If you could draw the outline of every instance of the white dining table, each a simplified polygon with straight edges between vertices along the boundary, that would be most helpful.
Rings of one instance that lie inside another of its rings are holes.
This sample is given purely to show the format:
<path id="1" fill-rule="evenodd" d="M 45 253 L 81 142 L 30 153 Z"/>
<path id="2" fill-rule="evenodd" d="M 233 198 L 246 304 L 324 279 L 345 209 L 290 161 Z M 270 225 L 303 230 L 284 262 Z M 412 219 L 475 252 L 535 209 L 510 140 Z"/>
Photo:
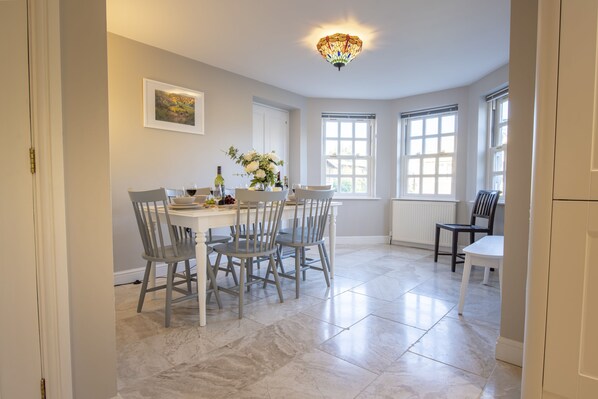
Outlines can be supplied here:
<path id="1" fill-rule="evenodd" d="M 169 209 L 168 212 L 171 222 L 174 225 L 191 228 L 196 234 L 196 264 L 199 310 L 199 320 L 200 326 L 206 326 L 206 286 L 207 282 L 206 271 L 206 258 L 207 254 L 206 245 L 206 232 L 211 228 L 227 227 L 235 224 L 236 220 L 236 208 L 205 208 L 201 207 L 197 209 L 177 210 Z M 332 202 L 329 215 L 328 244 L 329 248 L 330 270 L 330 277 L 333 278 L 334 274 L 335 251 L 336 237 L 336 225 L 337 209 L 343 203 L 339 202 Z M 294 205 L 287 204 L 283 212 L 283 221 L 294 218 L 295 207 Z M 159 212 L 164 214 L 164 209 L 160 207 Z M 154 276 L 150 276 L 150 281 L 154 281 Z"/>

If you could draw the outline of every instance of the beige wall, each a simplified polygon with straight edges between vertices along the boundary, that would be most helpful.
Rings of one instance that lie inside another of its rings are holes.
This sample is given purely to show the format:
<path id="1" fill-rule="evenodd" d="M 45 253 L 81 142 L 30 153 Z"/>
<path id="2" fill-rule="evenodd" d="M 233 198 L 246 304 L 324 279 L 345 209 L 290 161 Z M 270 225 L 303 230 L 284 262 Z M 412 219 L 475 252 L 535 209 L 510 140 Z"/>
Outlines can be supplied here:
<path id="1" fill-rule="evenodd" d="M 61 40 L 63 132 L 66 202 L 68 267 L 69 271 L 73 390 L 75 398 L 98 399 L 110 398 L 116 395 L 116 370 L 113 278 L 111 209 L 110 194 L 107 75 L 105 1 L 61 0 L 60 5 Z"/>
<path id="2" fill-rule="evenodd" d="M 523 343 L 525 312 L 525 292 L 527 272 L 528 242 L 530 207 L 531 168 L 534 109 L 534 94 L 537 12 L 537 0 L 511 2 L 511 36 L 509 73 L 510 79 L 510 99 L 509 144 L 507 163 L 507 186 L 508 200 L 505 210 L 505 233 L 504 282 L 502 298 L 501 337 Z"/>
<path id="3" fill-rule="evenodd" d="M 222 151 L 233 145 L 243 151 L 252 148 L 252 106 L 254 99 L 291 110 L 290 115 L 290 141 L 292 148 L 298 147 L 302 133 L 302 110 L 305 106 L 305 99 L 298 95 L 180 56 L 115 35 L 108 34 L 108 60 L 110 115 L 110 149 L 111 165 L 115 272 L 145 266 L 144 262 L 140 256 L 142 249 L 127 190 L 166 187 L 178 188 L 190 183 L 206 186 L 212 186 L 217 164 L 222 166 L 227 186 L 232 188 L 247 182 L 235 175 L 243 170 L 226 157 Z M 143 77 L 203 92 L 205 96 L 205 136 L 148 128 L 143 127 L 143 116 L 142 81 Z M 292 156 L 287 160 L 291 168 L 297 168 L 301 154 L 291 149 Z M 292 170 L 291 178 L 298 172 Z"/>

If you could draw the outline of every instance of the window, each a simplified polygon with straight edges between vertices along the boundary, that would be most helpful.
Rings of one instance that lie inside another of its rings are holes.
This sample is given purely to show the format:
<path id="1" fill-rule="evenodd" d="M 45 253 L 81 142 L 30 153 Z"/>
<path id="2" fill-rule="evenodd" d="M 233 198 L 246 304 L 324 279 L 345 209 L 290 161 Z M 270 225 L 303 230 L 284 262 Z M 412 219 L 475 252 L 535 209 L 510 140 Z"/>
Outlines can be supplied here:
<path id="1" fill-rule="evenodd" d="M 457 122 L 457 105 L 445 107 L 402 113 L 401 118 L 403 127 L 404 147 L 402 161 L 402 196 L 428 196 L 453 198 L 455 181 L 454 175 L 455 167 L 455 157 Z"/>
<path id="2" fill-rule="evenodd" d="M 488 150 L 488 180 L 487 184 L 491 189 L 501 191 L 501 195 L 504 199 L 505 188 L 506 166 L 509 106 L 508 91 L 508 87 L 487 96 L 486 98 L 488 106 L 488 130 L 489 134 L 488 141 L 489 145 Z"/>
<path id="3" fill-rule="evenodd" d="M 331 185 L 340 195 L 351 196 L 373 196 L 373 178 L 374 130 L 375 114 L 322 114 L 323 154 L 323 174 L 327 185 Z"/>

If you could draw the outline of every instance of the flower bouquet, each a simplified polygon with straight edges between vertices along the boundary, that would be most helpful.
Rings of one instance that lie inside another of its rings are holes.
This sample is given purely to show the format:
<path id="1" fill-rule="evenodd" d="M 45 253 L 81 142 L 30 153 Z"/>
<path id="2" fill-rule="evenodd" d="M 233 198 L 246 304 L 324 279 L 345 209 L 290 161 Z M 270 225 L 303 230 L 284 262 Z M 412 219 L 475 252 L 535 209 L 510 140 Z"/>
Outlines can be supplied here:
<path id="1" fill-rule="evenodd" d="M 233 146 L 231 146 L 226 153 L 230 158 L 243 167 L 246 174 L 251 176 L 252 178 L 250 185 L 251 187 L 262 186 L 273 186 L 276 182 L 279 169 L 284 163 L 275 153 L 274 151 L 262 154 L 252 150 L 245 153 L 239 153 L 239 150 Z"/>

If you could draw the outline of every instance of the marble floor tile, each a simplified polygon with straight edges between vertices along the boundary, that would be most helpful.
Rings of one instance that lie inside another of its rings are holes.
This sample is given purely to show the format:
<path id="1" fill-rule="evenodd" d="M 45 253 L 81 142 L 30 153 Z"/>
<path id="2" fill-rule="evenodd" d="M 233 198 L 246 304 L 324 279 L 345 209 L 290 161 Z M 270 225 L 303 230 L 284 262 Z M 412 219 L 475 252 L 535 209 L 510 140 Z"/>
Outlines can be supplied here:
<path id="1" fill-rule="evenodd" d="M 351 292 L 359 293 L 371 297 L 387 301 L 393 301 L 417 285 L 418 284 L 411 281 L 406 281 L 403 279 L 397 279 L 390 277 L 387 275 L 383 275 L 351 289 Z"/>
<path id="2" fill-rule="evenodd" d="M 370 315 L 321 345 L 319 349 L 377 374 L 381 373 L 397 359 L 415 342 L 426 332 L 426 331 Z"/>
<path id="3" fill-rule="evenodd" d="M 278 296 L 270 296 L 260 300 L 244 306 L 243 317 L 251 319 L 262 324 L 269 325 L 294 315 L 315 305 L 322 303 L 324 300 L 307 295 L 301 295 L 299 299 L 295 298 L 295 291 L 293 287 L 293 291 L 287 290 L 284 293 L 284 302 L 280 304 Z M 238 313 L 238 308 L 234 311 Z"/>
<path id="4" fill-rule="evenodd" d="M 373 312 L 374 315 L 391 320 L 422 329 L 428 330 L 449 312 L 456 304 L 449 302 L 421 295 L 410 293 L 406 293 L 391 303 L 385 305 Z"/>
<path id="5" fill-rule="evenodd" d="M 388 302 L 348 291 L 302 311 L 305 313 L 316 318 L 341 327 L 347 328 L 364 318 Z"/>
<path id="6" fill-rule="evenodd" d="M 338 276 L 344 277 L 363 282 L 367 282 L 380 276 L 381 274 L 377 272 L 369 270 L 366 266 L 358 265 L 361 267 L 341 267 L 335 266 L 335 277 Z"/>
<path id="7" fill-rule="evenodd" d="M 298 357 L 284 367 L 245 390 L 240 391 L 231 396 L 239 399 L 262 398 L 311 399 L 316 398 L 353 398 L 376 378 L 375 374 L 321 351 L 315 350 Z"/>
<path id="8" fill-rule="evenodd" d="M 489 377 L 496 363 L 495 356 L 495 347 L 499 330 L 451 318 L 444 318 L 433 327 L 414 345 L 410 348 L 411 352 L 457 367 L 485 378 Z"/>
<path id="9" fill-rule="evenodd" d="M 327 299 L 340 294 L 360 285 L 364 283 L 361 281 L 345 277 L 338 275 L 332 279 L 330 279 L 330 287 L 327 286 L 325 279 L 322 273 L 320 273 L 320 279 L 307 281 L 301 281 L 300 290 L 300 295 L 307 295 L 322 299 Z M 319 273 L 316 271 L 312 271 L 312 273 Z"/>
<path id="10" fill-rule="evenodd" d="M 484 378 L 427 358 L 407 352 L 362 392 L 356 398 L 361 399 L 401 399 L 405 398 L 414 399 L 419 398 L 426 399 L 430 398 L 455 399 L 478 399 L 485 382 Z"/>
<path id="11" fill-rule="evenodd" d="M 520 367 L 499 361 L 497 361 L 496 366 L 487 382 L 481 397 L 479 399 L 519 399 L 521 395 L 521 391 L 520 386 L 522 370 Z"/>

